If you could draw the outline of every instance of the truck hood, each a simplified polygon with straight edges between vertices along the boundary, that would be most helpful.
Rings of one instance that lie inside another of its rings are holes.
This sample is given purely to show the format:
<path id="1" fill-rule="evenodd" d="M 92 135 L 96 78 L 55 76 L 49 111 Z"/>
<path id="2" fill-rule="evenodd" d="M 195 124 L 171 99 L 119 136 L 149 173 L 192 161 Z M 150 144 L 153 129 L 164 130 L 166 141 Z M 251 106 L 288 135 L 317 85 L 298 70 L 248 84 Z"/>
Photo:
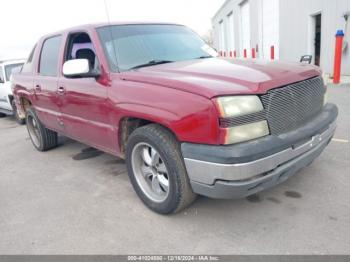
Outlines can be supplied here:
<path id="1" fill-rule="evenodd" d="M 263 60 L 228 60 L 216 58 L 211 58 L 207 59 L 203 59 L 184 61 L 147 67 L 124 72 L 120 74 L 121 80 L 152 84 L 168 87 L 200 95 L 209 98 L 225 95 L 246 94 L 263 94 L 271 89 L 283 86 L 320 75 L 321 73 L 317 67 L 304 64 L 274 62 Z"/>

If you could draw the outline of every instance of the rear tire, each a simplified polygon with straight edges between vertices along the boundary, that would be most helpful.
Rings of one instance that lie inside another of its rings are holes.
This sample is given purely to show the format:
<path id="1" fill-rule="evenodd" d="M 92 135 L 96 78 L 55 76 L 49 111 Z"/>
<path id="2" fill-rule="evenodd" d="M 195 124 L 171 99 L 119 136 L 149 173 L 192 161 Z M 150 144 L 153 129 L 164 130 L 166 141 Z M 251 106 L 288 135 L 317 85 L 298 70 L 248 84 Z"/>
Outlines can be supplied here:
<path id="1" fill-rule="evenodd" d="M 196 194 L 193 193 L 185 167 L 181 152 L 180 145 L 172 133 L 160 126 L 155 124 L 151 124 L 136 129 L 131 135 L 128 141 L 126 151 L 126 163 L 130 180 L 137 194 L 146 206 L 158 213 L 163 214 L 176 213 L 190 205 L 196 198 Z"/>
<path id="2" fill-rule="evenodd" d="M 34 109 L 31 107 L 27 109 L 26 117 L 27 129 L 31 140 L 35 148 L 39 151 L 43 152 L 51 149 L 57 147 L 58 143 L 58 137 L 57 133 L 53 131 L 48 129 L 41 123 L 36 114 Z"/>
<path id="3" fill-rule="evenodd" d="M 15 102 L 15 100 L 13 100 L 12 103 L 11 103 L 14 115 L 15 118 L 17 123 L 20 125 L 24 125 L 25 123 L 25 117 L 24 119 L 20 118 L 18 113 L 17 106 Z"/>
<path id="4" fill-rule="evenodd" d="M 2 118 L 6 117 L 6 114 L 0 113 L 0 118 Z"/>

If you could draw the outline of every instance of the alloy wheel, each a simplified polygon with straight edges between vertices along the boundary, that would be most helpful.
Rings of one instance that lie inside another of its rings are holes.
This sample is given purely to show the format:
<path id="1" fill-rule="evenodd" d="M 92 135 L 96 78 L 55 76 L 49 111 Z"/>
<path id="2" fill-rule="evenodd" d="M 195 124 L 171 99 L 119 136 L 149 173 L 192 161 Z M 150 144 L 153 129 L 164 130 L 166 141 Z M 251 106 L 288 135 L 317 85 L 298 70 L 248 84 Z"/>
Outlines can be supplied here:
<path id="1" fill-rule="evenodd" d="M 29 115 L 27 120 L 28 120 L 27 126 L 29 133 L 30 137 L 32 141 L 36 147 L 40 147 L 40 137 L 38 124 L 35 118 L 30 115 Z"/>
<path id="2" fill-rule="evenodd" d="M 155 148 L 150 145 L 146 143 L 138 143 L 134 148 L 132 152 L 132 156 L 131 161 L 134 174 L 138 184 L 145 195 L 155 202 L 163 202 L 168 197 L 169 193 L 169 179 L 168 170 L 165 163 L 159 153 Z"/>

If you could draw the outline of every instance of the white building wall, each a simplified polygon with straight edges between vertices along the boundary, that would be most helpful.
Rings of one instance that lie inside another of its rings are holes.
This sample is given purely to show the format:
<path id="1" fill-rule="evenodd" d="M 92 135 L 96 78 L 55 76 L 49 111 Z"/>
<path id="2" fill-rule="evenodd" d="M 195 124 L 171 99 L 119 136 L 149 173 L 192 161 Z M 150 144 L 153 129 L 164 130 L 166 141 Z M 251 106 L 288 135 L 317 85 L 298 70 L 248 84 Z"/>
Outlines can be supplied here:
<path id="1" fill-rule="evenodd" d="M 225 2 L 225 3 L 212 20 L 213 24 L 214 34 L 214 47 L 219 51 L 224 51 L 228 52 L 232 51 L 236 51 L 238 57 L 243 57 L 243 42 L 242 35 L 241 12 L 241 4 L 247 1 L 237 0 L 229 0 Z M 248 32 L 249 32 L 250 36 L 249 44 L 250 48 L 255 47 L 258 43 L 259 37 L 258 20 L 257 13 L 258 11 L 257 2 L 261 0 L 247 0 L 249 3 L 249 22 L 250 24 Z M 227 30 L 225 38 L 226 39 L 226 43 L 230 43 L 230 39 L 235 42 L 233 45 L 227 44 L 225 50 L 221 50 L 220 39 L 220 34 L 219 25 L 222 20 L 228 26 L 229 20 L 229 16 L 232 12 L 233 18 L 233 31 Z M 251 56 L 251 50 L 247 50 L 248 55 Z M 231 50 L 232 46 L 234 46 L 234 50 Z M 234 33 L 234 36 L 230 35 Z"/>
<path id="2" fill-rule="evenodd" d="M 233 14 L 233 27 L 235 33 L 238 29 L 237 25 L 238 21 L 238 14 L 235 9 L 234 11 L 234 6 L 236 1 L 226 1 L 225 3 L 218 13 L 213 19 L 214 39 L 214 47 L 219 51 L 228 51 L 230 50 L 223 49 L 223 45 L 219 42 L 224 40 L 219 37 L 222 31 L 220 29 L 220 24 L 223 23 L 227 23 L 227 15 L 231 14 L 232 16 Z M 235 37 L 234 44 L 235 48 L 239 47 L 238 46 L 238 41 L 237 37 Z M 226 31 L 225 37 L 225 41 L 230 37 Z M 231 34 L 233 33 L 232 31 Z"/>
<path id="3" fill-rule="evenodd" d="M 251 39 L 250 28 L 251 30 L 250 21 L 250 16 L 251 18 L 250 9 L 250 2 L 248 1 L 243 2 L 245 3 L 240 4 L 240 8 L 239 12 L 240 14 L 240 18 L 239 22 L 240 28 L 239 32 L 241 37 L 240 38 L 241 49 L 240 51 L 242 54 L 245 50 L 247 53 L 248 58 L 249 56 L 249 51 L 251 48 Z"/>
<path id="4" fill-rule="evenodd" d="M 309 54 L 314 56 L 314 45 L 313 16 L 320 13 L 322 17 L 321 46 L 321 56 L 320 65 L 326 74 L 332 74 L 333 70 L 335 39 L 335 34 L 338 29 L 344 29 L 345 23 L 343 16 L 344 12 L 350 11 L 350 1 L 348 0 L 287 0 L 280 0 L 280 51 L 280 55 L 281 59 L 289 61 L 297 61 L 303 55 Z M 342 74 L 350 75 L 350 58 L 349 49 L 343 55 Z M 350 26 L 349 24 L 344 41 L 350 41 Z M 350 24 L 350 16 L 349 21 Z"/>
<path id="5" fill-rule="evenodd" d="M 259 19 L 260 27 L 260 35 L 261 39 L 260 43 L 261 55 L 260 57 L 266 59 L 270 59 L 271 55 L 271 46 L 274 46 L 275 50 L 275 59 L 279 59 L 279 31 L 280 27 L 279 22 L 279 0 L 260 0 L 259 12 L 260 20 Z"/>
<path id="6" fill-rule="evenodd" d="M 319 13 L 322 13 L 321 54 L 321 67 L 326 73 L 331 74 L 333 70 L 334 56 L 335 34 L 338 29 L 345 29 L 345 21 L 342 15 L 346 12 L 350 12 L 350 0 L 249 0 L 250 6 L 250 48 L 254 48 L 258 45 L 259 53 L 256 55 L 261 58 L 265 58 L 269 52 L 269 43 L 275 41 L 275 57 L 287 61 L 299 62 L 301 56 L 310 54 L 314 56 L 314 41 L 313 24 L 312 16 Z M 238 56 L 242 57 L 242 39 L 240 31 L 241 22 L 240 13 L 240 5 L 245 1 L 239 0 L 228 0 L 214 17 L 212 21 L 214 29 L 214 47 L 220 51 L 231 51 L 229 50 L 221 50 L 218 41 L 218 25 L 221 20 L 227 22 L 227 15 L 232 11 L 234 16 L 234 35 L 235 46 Z M 267 20 L 265 16 L 265 21 L 271 19 L 276 22 L 275 28 L 264 28 L 263 7 L 264 1 L 266 6 L 266 1 L 278 1 L 278 11 L 274 12 Z M 348 49 L 343 53 L 342 73 L 346 75 L 350 75 L 350 14 L 344 40 L 348 43 Z M 271 40 L 264 44 L 266 37 Z M 225 38 L 230 37 L 227 31 Z M 250 54 L 251 50 L 247 52 Z"/>

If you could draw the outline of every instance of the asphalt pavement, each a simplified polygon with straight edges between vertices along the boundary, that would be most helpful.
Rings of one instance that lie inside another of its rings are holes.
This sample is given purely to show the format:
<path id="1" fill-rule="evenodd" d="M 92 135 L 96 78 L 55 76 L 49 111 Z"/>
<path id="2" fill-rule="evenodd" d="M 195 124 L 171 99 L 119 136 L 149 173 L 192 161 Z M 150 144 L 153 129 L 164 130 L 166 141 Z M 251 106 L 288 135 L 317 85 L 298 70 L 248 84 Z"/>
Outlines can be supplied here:
<path id="1" fill-rule="evenodd" d="M 350 254 L 350 86 L 330 87 L 330 101 L 339 105 L 340 113 L 335 138 L 321 156 L 311 165 L 289 180 L 275 188 L 249 198 L 238 200 L 214 200 L 201 197 L 189 208 L 176 215 L 164 216 L 153 213 L 144 206 L 134 192 L 128 179 L 124 162 L 114 157 L 68 139 L 61 138 L 61 144 L 58 148 L 42 154 L 34 150 L 25 127 L 17 125 L 13 118 L 0 118 L 0 254 Z"/>

